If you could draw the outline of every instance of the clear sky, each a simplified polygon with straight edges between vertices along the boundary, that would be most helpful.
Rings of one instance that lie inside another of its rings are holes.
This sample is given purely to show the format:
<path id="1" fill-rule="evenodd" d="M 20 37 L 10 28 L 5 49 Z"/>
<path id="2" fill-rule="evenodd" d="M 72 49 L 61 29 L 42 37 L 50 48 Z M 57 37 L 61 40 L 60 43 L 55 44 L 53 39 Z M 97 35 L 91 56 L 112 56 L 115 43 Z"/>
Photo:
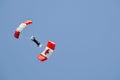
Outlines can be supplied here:
<path id="1" fill-rule="evenodd" d="M 0 80 L 120 80 L 120 0 L 0 0 L 0 45 Z M 48 40 L 52 40 L 57 44 L 56 49 L 51 57 L 47 61 L 42 63 L 35 57 L 43 51 Z M 15 39 L 13 35 L 15 30 L 20 23 L 28 19 L 32 20 L 33 24 L 26 28 L 22 33 L 19 40 Z M 29 39 L 31 35 L 34 35 L 40 42 L 44 44 L 43 48 L 39 48 Z"/>

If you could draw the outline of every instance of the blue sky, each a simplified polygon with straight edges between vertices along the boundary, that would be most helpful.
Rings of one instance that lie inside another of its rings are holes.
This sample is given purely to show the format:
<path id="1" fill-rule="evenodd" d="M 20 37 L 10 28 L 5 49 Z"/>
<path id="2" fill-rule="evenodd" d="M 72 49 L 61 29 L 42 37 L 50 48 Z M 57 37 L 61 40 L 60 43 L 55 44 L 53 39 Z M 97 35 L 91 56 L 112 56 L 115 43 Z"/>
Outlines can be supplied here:
<path id="1" fill-rule="evenodd" d="M 119 38 L 120 30 L 120 0 L 0 0 L 0 18 L 1 24 L 0 35 L 1 35 L 0 40 L 1 47 L 0 48 L 0 80 L 120 80 L 120 37 Z M 35 58 L 44 50 L 45 46 L 40 49 L 29 39 L 31 35 L 34 35 L 39 41 L 45 45 L 48 40 L 52 40 L 57 44 L 56 49 L 53 55 L 47 61 L 42 63 Z M 13 35 L 15 30 L 21 22 L 28 19 L 32 20 L 33 24 L 26 28 L 22 33 L 19 40 L 16 40 Z"/>

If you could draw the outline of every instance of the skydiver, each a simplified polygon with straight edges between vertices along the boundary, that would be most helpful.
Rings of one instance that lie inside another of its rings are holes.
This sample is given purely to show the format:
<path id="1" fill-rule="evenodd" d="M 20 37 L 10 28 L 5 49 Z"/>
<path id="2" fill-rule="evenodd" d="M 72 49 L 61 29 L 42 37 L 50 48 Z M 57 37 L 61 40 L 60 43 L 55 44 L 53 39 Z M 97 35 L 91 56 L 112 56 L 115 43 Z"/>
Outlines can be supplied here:
<path id="1" fill-rule="evenodd" d="M 38 42 L 34 36 L 30 36 L 32 37 L 30 38 L 33 42 L 37 44 L 38 47 L 42 47 L 42 45 L 39 41 Z"/>

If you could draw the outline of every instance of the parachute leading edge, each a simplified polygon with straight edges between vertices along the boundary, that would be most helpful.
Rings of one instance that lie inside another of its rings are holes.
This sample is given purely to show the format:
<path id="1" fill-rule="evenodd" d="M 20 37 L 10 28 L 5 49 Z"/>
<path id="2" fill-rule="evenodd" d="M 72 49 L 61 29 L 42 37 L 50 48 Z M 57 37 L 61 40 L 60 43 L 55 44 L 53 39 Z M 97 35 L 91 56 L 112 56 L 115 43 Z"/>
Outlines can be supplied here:
<path id="1" fill-rule="evenodd" d="M 28 25 L 32 24 L 32 21 L 30 20 L 26 20 L 26 21 L 20 24 L 16 30 L 14 34 L 14 36 L 17 40 L 20 36 L 20 34 L 23 29 Z"/>
<path id="2" fill-rule="evenodd" d="M 48 41 L 47 45 L 44 51 L 40 54 L 39 54 L 37 58 L 38 58 L 38 60 L 42 61 L 42 62 L 48 59 L 52 54 L 55 49 L 56 45 L 54 42 L 50 41 Z"/>

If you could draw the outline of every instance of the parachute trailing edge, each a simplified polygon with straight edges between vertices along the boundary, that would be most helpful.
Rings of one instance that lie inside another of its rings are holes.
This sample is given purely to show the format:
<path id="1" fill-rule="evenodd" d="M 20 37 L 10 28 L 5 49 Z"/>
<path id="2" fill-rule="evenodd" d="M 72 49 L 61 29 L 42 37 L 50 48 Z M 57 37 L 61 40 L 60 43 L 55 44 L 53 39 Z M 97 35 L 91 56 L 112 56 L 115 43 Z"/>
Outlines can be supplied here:
<path id="1" fill-rule="evenodd" d="M 19 25 L 14 34 L 14 36 L 17 40 L 20 36 L 20 34 L 25 27 L 33 23 L 32 22 L 31 20 L 27 20 L 25 21 Z"/>

